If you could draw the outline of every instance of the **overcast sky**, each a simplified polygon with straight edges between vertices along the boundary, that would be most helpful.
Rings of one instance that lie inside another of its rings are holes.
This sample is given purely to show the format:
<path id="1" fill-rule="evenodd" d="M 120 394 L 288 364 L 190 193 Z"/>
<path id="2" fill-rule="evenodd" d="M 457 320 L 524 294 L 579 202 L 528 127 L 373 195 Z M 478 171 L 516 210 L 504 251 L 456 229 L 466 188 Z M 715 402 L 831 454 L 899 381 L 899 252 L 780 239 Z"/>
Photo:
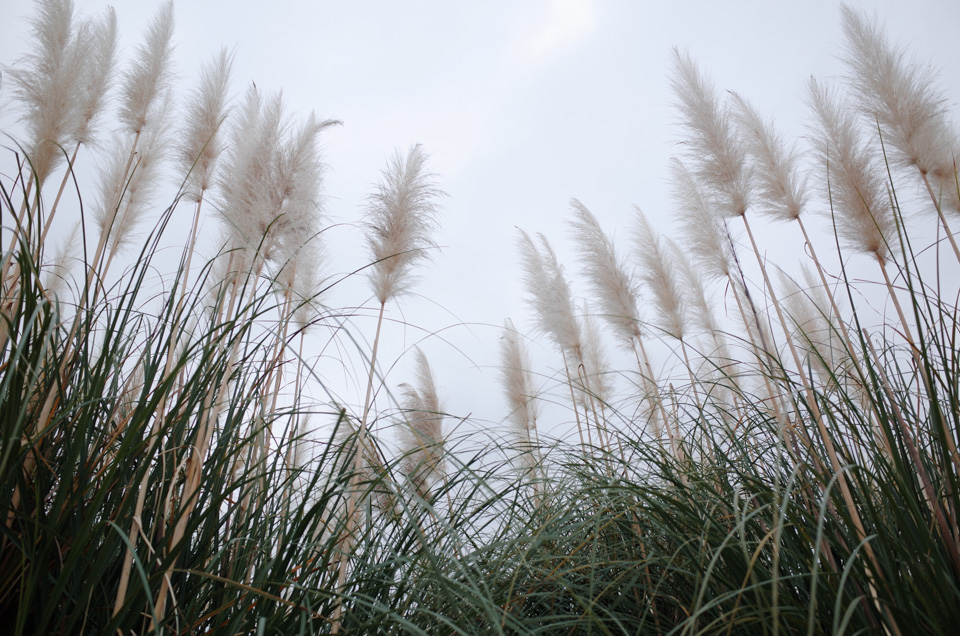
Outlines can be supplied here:
<path id="1" fill-rule="evenodd" d="M 364 199 L 392 150 L 422 143 L 447 194 L 435 262 L 423 269 L 417 294 L 389 307 L 388 317 L 407 323 L 387 326 L 383 359 L 389 389 L 410 378 L 404 349 L 420 343 L 432 362 L 451 414 L 498 422 L 506 411 L 496 379 L 498 329 L 506 316 L 531 334 L 531 313 L 524 302 L 515 246 L 516 227 L 545 233 L 560 252 L 577 293 L 585 293 L 562 221 L 569 216 L 569 199 L 574 196 L 590 208 L 625 251 L 634 203 L 664 232 L 673 232 L 667 173 L 669 157 L 678 154 L 676 116 L 668 78 L 672 46 L 687 49 L 720 89 L 741 92 L 790 135 L 802 136 L 808 117 L 803 98 L 810 76 L 836 81 L 843 74 L 839 6 L 835 1 L 619 2 L 567 0 L 456 2 L 197 0 L 175 4 L 179 97 L 193 86 L 199 65 L 224 45 L 236 49 L 232 93 L 239 96 L 251 81 L 264 91 L 283 91 L 288 113 L 300 118 L 311 111 L 344 124 L 324 132 L 326 213 L 331 229 L 324 234 L 331 253 L 324 271 L 333 276 L 362 266 L 367 256 L 361 233 L 352 225 L 361 217 Z M 939 70 L 954 114 L 960 97 L 960 57 L 956 49 L 960 4 L 955 0 L 866 0 L 852 3 L 885 22 L 888 37 Z M 26 49 L 31 2 L 4 0 L 0 28 L 0 63 L 12 64 Z M 140 38 L 155 7 L 149 1 L 114 1 L 126 60 Z M 770 257 L 789 270 L 802 253 L 794 234 L 773 226 L 765 232 Z M 365 279 L 358 277 L 340 284 L 327 298 L 331 307 L 373 306 Z M 351 374 L 363 375 L 354 362 L 346 374 L 329 363 L 318 368 L 348 401 L 361 401 L 363 382 L 343 382 Z M 549 374 L 561 364 L 545 340 L 533 349 L 542 373 Z M 375 321 L 360 317 L 352 323 L 357 337 L 371 339 Z M 3 87 L 1 122 L 12 131 L 8 87 Z M 107 2 L 77 1 L 80 14 L 100 12 Z"/>

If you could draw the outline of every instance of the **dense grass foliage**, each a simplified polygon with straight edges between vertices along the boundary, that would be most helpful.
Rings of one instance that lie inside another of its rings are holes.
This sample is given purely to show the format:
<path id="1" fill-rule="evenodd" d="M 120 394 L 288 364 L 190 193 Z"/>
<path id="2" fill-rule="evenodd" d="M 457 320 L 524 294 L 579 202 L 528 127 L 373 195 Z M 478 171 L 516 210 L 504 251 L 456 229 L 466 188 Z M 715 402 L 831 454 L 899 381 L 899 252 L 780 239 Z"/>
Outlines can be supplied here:
<path id="1" fill-rule="evenodd" d="M 873 23 L 843 8 L 856 103 L 842 103 L 816 82 L 810 88 L 816 123 L 811 170 L 742 98 L 720 99 L 687 55 L 676 52 L 673 78 L 689 154 L 676 163 L 675 190 L 688 233 L 683 251 L 636 212 L 635 258 L 622 258 L 587 208 L 574 200 L 572 220 L 597 314 L 576 300 L 547 237 L 521 234 L 521 261 L 538 329 L 559 351 L 577 441 L 549 440 L 523 342 L 509 321 L 502 346 L 511 438 L 497 442 L 448 433 L 431 366 L 419 351 L 414 383 L 397 387 L 401 408 L 380 413 L 372 400 L 383 311 L 410 289 L 412 268 L 429 253 L 443 195 L 419 145 L 389 160 L 364 221 L 374 264 L 368 269 L 381 320 L 367 357 L 369 380 L 362 409 L 307 397 L 323 393 L 306 334 L 325 325 L 350 331 L 350 320 L 316 301 L 325 284 L 313 279 L 322 228 L 318 135 L 335 121 L 287 120 L 280 99 L 251 90 L 228 119 L 224 106 L 230 58 L 222 53 L 203 75 L 180 156 L 183 188 L 162 206 L 149 196 L 150 157 L 167 128 L 156 95 L 164 90 L 172 15 L 162 8 L 124 79 L 117 137 L 98 194 L 75 171 L 104 101 L 94 79 L 111 74 L 116 27 L 111 15 L 75 24 L 70 2 L 40 1 L 34 27 L 38 50 L 15 66 L 12 85 L 25 114 L 27 139 L 8 148 L 2 186 L 2 303 L 0 313 L 0 622 L 10 634 L 692 634 L 949 633 L 960 620 L 960 354 L 956 299 L 943 292 L 960 261 L 949 223 L 960 212 L 955 133 L 929 76 L 904 64 Z M 784 223 L 800 223 L 812 268 L 803 282 L 773 280 L 776 268 L 762 259 L 750 225 L 761 212 Z M 198 221 L 213 198 L 225 232 L 218 255 L 206 264 L 193 261 Z M 78 264 L 68 269 L 46 235 L 61 204 L 82 223 L 69 248 Z M 172 217 L 192 210 L 194 226 L 173 267 L 162 245 Z M 832 236 L 811 238 L 804 223 L 817 187 L 825 190 Z M 602 319 L 638 366 L 614 371 L 605 363 Z M 707 292 L 719 280 L 742 322 L 726 324 L 713 318 Z M 677 366 L 680 375 L 656 377 L 646 343 L 655 342 Z M 867 300 L 880 293 L 895 310 L 878 326 Z M 872 281 L 847 272 L 855 253 L 877 267 Z M 839 250 L 842 266 L 828 272 L 813 247 Z M 144 238 L 129 234 L 143 209 L 157 220 Z M 919 186 L 931 197 L 901 203 L 899 193 Z M 936 224 L 936 251 L 915 242 Z M 631 382 L 626 398 L 608 380 L 617 376 Z M 928 217 L 900 207 L 936 208 Z M 637 311 L 643 296 L 656 316 Z"/>

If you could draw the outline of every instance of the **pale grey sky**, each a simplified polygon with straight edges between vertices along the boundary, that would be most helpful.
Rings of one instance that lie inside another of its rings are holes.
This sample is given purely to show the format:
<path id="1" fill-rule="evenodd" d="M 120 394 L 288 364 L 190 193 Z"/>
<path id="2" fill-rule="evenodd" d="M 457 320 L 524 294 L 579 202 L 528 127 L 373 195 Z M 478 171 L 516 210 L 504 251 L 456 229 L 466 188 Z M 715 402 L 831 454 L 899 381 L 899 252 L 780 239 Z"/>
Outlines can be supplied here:
<path id="1" fill-rule="evenodd" d="M 577 294 L 586 293 L 562 221 L 569 216 L 568 200 L 575 196 L 589 208 L 626 251 L 633 204 L 640 206 L 662 231 L 673 232 L 667 173 L 670 156 L 678 155 L 676 117 L 668 80 L 671 47 L 686 48 L 719 89 L 741 92 L 792 136 L 803 135 L 808 116 L 803 100 L 809 77 L 835 81 L 843 74 L 839 3 L 831 0 L 693 2 L 558 0 L 470 2 L 389 0 L 346 2 L 198 0 L 175 3 L 178 97 L 194 84 L 198 67 L 223 45 L 236 48 L 232 93 L 239 96 L 251 81 L 265 91 L 283 90 L 288 112 L 300 118 L 311 110 L 344 123 L 324 133 L 326 212 L 333 226 L 325 235 L 331 256 L 325 271 L 334 276 L 365 264 L 363 236 L 352 224 L 360 218 L 364 200 L 390 152 L 420 142 L 431 156 L 430 165 L 448 194 L 434 264 L 422 269 L 417 294 L 389 307 L 389 317 L 408 323 L 387 325 L 382 361 L 390 390 L 409 379 L 403 349 L 420 343 L 430 359 L 451 413 L 497 423 L 506 414 L 496 373 L 498 328 L 510 316 L 522 332 L 531 332 L 531 313 L 524 301 L 515 247 L 516 227 L 546 234 L 558 249 Z M 960 56 L 955 52 L 960 6 L 955 0 L 863 0 L 852 4 L 883 20 L 889 37 L 938 69 L 954 113 L 960 98 Z M 88 16 L 111 4 L 116 7 L 125 61 L 137 44 L 156 5 L 141 0 L 93 1 L 77 1 L 78 12 Z M 27 20 L 34 3 L 4 0 L 0 26 L 0 63 L 12 64 L 28 45 Z M 794 234 L 772 225 L 763 231 L 772 260 L 792 272 L 802 252 Z M 358 277 L 340 284 L 327 298 L 332 307 L 373 306 L 365 279 Z M 349 371 L 361 377 L 350 385 L 331 360 L 318 367 L 349 403 L 362 400 L 362 370 L 356 361 Z M 561 364 L 546 341 L 532 347 L 541 373 L 550 374 Z M 351 326 L 357 336 L 371 340 L 375 321 L 358 317 Z M 4 86 L 0 116 L 4 129 L 13 132 L 8 91 Z"/>

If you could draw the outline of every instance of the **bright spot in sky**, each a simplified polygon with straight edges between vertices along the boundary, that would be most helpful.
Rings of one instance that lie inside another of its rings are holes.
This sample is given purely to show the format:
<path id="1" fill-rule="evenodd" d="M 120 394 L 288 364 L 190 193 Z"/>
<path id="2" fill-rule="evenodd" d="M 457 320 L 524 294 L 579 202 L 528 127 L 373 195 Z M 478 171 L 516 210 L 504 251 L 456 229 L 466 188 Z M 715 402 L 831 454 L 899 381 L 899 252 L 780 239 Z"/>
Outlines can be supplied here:
<path id="1" fill-rule="evenodd" d="M 535 65 L 548 62 L 565 48 L 593 32 L 597 25 L 597 9 L 595 0 L 551 0 L 545 15 L 534 30 L 525 38 L 524 45 L 528 57 Z"/>

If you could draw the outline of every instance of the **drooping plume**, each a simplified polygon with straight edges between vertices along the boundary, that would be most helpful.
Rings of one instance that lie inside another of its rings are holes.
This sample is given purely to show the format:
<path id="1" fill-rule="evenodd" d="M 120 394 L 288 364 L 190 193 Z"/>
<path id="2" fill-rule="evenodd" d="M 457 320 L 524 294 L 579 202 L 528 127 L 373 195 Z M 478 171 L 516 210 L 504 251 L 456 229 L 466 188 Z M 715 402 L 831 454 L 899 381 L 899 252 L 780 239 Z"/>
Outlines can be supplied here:
<path id="1" fill-rule="evenodd" d="M 322 292 L 320 271 L 320 253 L 318 249 L 306 249 L 296 255 L 295 267 L 296 275 L 292 281 L 293 292 L 294 312 L 293 316 L 298 328 L 302 332 L 310 328 L 319 313 L 319 297 Z"/>
<path id="2" fill-rule="evenodd" d="M 884 172 L 872 163 L 869 149 L 859 136 L 856 122 L 849 108 L 841 104 L 815 80 L 810 80 L 810 102 L 817 120 L 813 141 L 824 169 L 829 171 L 830 193 L 834 205 L 838 233 L 851 249 L 874 254 L 881 262 L 888 255 L 888 246 L 895 235 L 895 222 L 885 189 Z"/>
<path id="3" fill-rule="evenodd" d="M 574 216 L 570 222 L 573 237 L 579 247 L 582 266 L 594 294 L 600 304 L 603 317 L 613 328 L 619 340 L 631 347 L 633 340 L 641 337 L 638 303 L 638 288 L 625 263 L 616 253 L 613 243 L 603 231 L 593 214 L 574 198 L 571 202 Z"/>
<path id="4" fill-rule="evenodd" d="M 905 52 L 894 47 L 886 38 L 879 25 L 848 5 L 843 5 L 841 9 L 846 45 L 845 61 L 850 70 L 850 81 L 856 92 L 861 106 L 868 114 L 871 122 L 879 122 L 886 140 L 894 150 L 893 157 L 904 165 L 915 165 L 921 173 L 932 178 L 937 189 L 936 194 L 954 210 L 960 211 L 956 180 L 957 161 L 960 156 L 957 130 L 947 120 L 947 101 L 941 91 L 934 86 L 934 71 L 907 62 Z"/>
<path id="5" fill-rule="evenodd" d="M 746 153 L 742 143 L 737 139 L 729 114 L 722 105 L 715 89 L 701 73 L 688 53 L 673 49 L 674 69 L 671 82 L 681 113 L 681 126 L 686 134 L 684 141 L 687 157 L 697 178 L 716 200 L 720 212 L 726 216 L 742 216 L 746 211 L 749 201 L 750 176 L 746 168 Z"/>
<path id="6" fill-rule="evenodd" d="M 430 250 L 437 247 L 431 235 L 438 228 L 439 200 L 444 194 L 436 184 L 435 175 L 427 171 L 426 164 L 427 156 L 418 143 L 403 156 L 397 150 L 384 170 L 373 194 L 369 197 L 365 221 L 369 247 L 373 263 L 370 269 L 370 277 L 375 295 L 381 304 L 392 298 L 408 292 L 415 281 L 412 270 L 416 263 L 430 258 Z"/>

